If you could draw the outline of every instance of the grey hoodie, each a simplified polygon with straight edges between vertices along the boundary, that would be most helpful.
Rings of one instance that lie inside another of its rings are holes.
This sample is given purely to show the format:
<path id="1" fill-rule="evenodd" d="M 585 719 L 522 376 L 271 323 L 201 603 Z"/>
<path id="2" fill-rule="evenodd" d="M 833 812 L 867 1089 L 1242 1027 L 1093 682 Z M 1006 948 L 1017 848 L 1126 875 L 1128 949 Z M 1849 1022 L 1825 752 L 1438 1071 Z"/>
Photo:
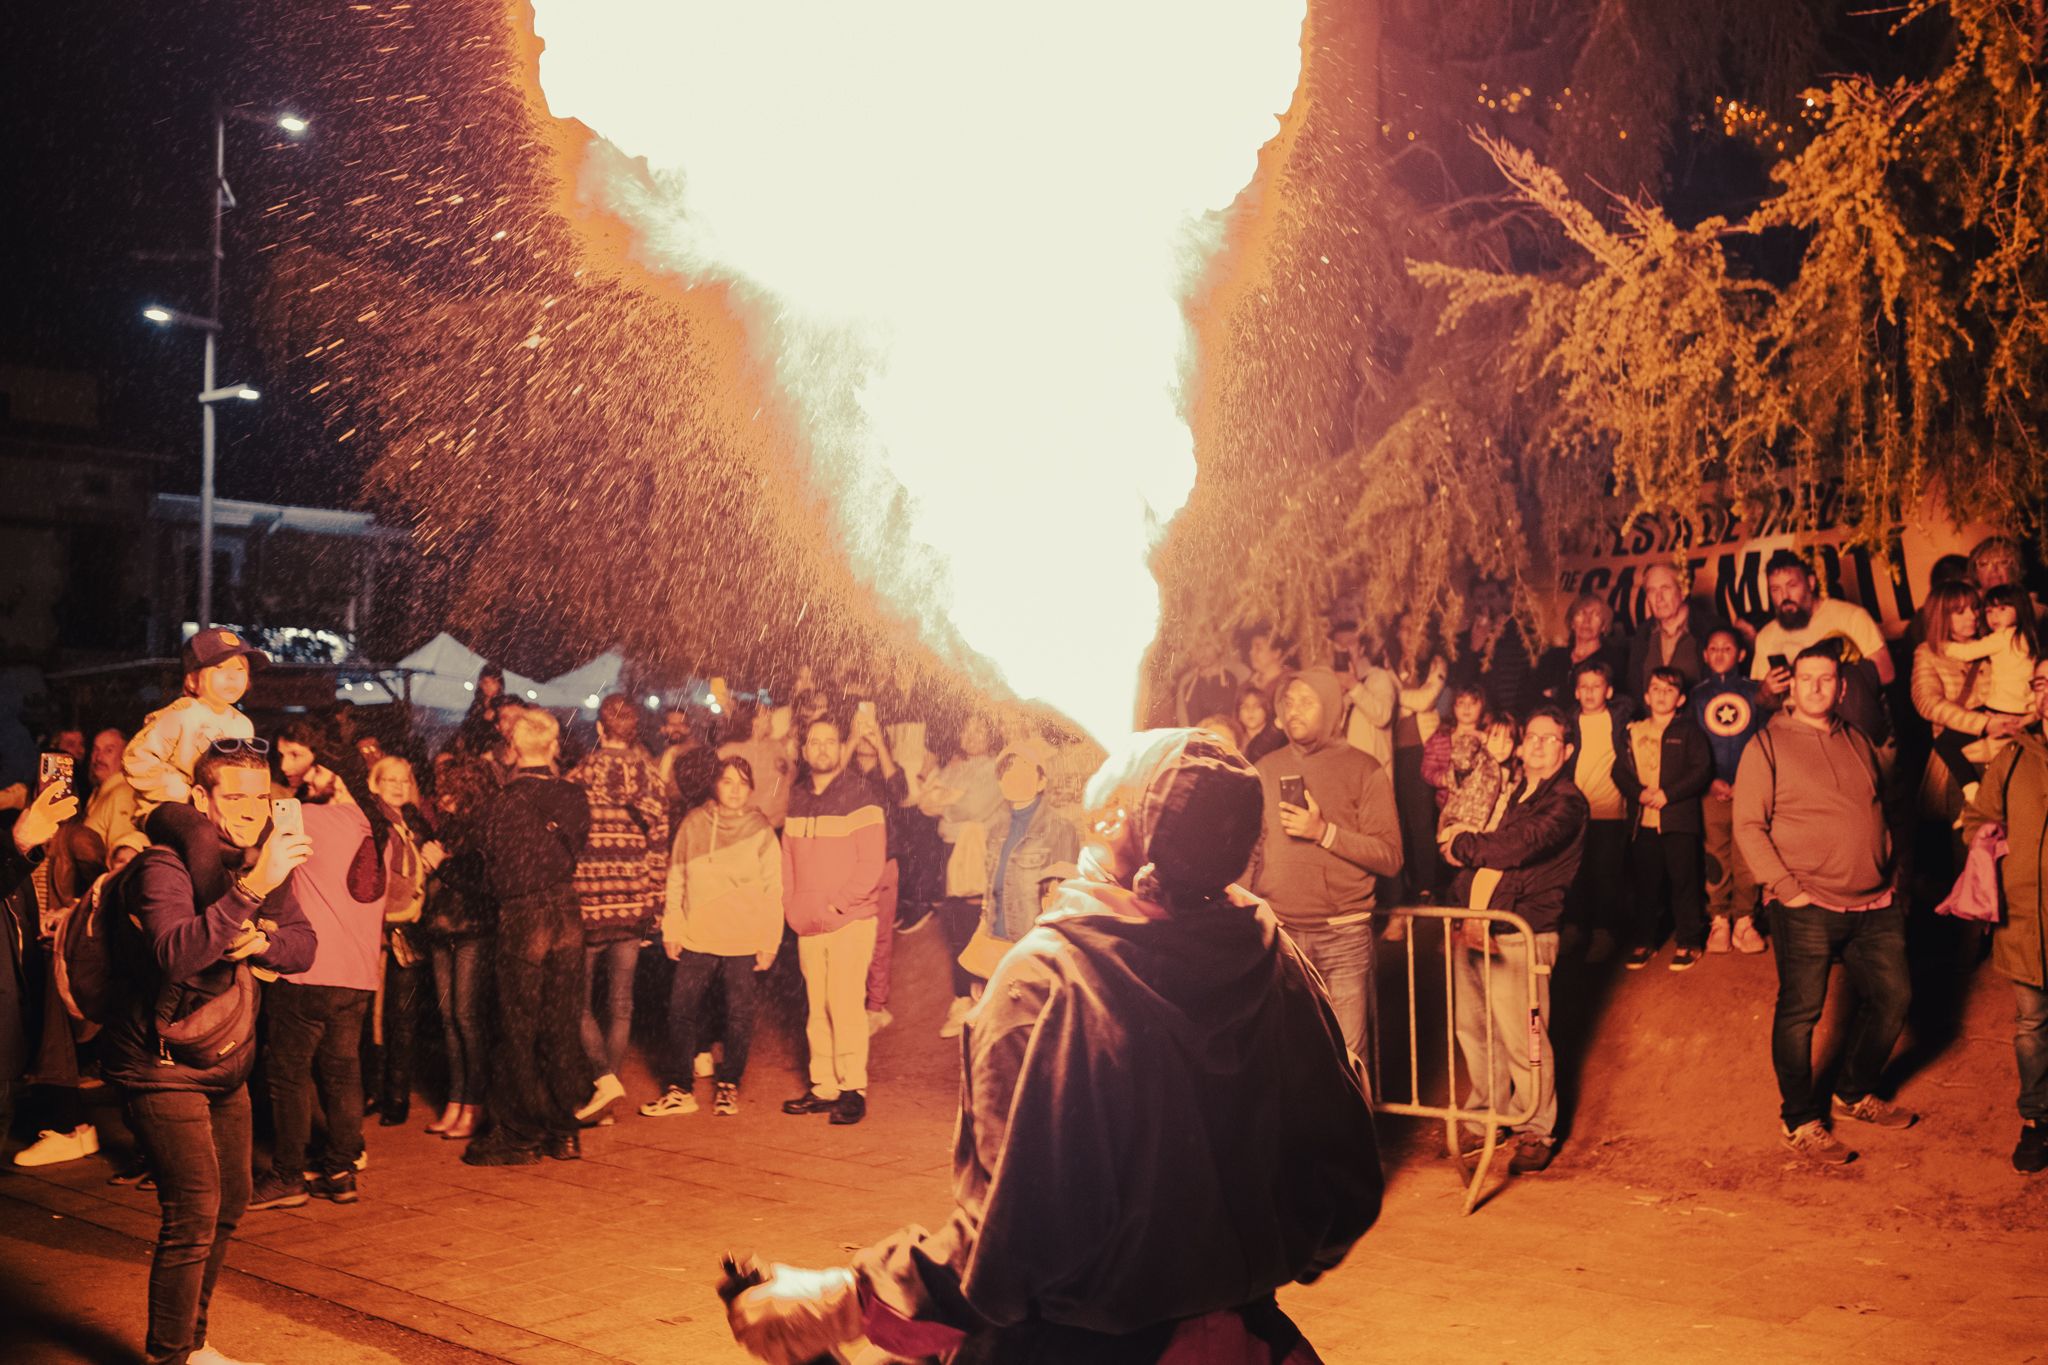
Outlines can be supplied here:
<path id="1" fill-rule="evenodd" d="M 1260 848 L 1253 862 L 1253 886 L 1286 925 L 1312 925 L 1376 908 L 1375 877 L 1390 877 L 1401 871 L 1403 856 L 1390 771 L 1369 756 L 1344 741 L 1344 687 L 1335 672 L 1313 667 L 1283 680 L 1275 694 L 1282 697 L 1295 677 L 1314 688 L 1323 706 L 1325 731 L 1306 744 L 1289 743 L 1256 763 L 1265 796 L 1265 822 Z M 1329 826 L 1319 840 L 1298 839 L 1287 834 L 1279 823 L 1280 779 L 1300 775 Z"/>
<path id="2" fill-rule="evenodd" d="M 1770 900 L 1782 902 L 1803 892 L 1819 904 L 1834 908 L 1862 906 L 1882 896 L 1893 885 L 1893 855 L 1883 807 L 1880 771 L 1873 743 L 1859 730 L 1837 719 L 1824 731 L 1782 711 L 1754 736 L 1740 758 L 1734 790 L 1733 831 L 1738 850 Z"/>

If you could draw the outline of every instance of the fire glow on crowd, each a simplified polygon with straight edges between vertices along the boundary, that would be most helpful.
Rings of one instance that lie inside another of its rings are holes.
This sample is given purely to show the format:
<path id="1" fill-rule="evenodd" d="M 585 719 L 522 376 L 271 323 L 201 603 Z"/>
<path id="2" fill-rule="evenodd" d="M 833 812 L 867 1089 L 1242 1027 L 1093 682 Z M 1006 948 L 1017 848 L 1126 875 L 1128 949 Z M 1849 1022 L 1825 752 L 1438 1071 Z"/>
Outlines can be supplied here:
<path id="1" fill-rule="evenodd" d="M 587 160 L 583 195 L 631 224 L 648 263 L 691 282 L 726 280 L 749 306 L 751 339 L 801 418 L 855 564 L 914 618 L 943 618 L 1024 697 L 1046 700 L 1105 738 L 1130 728 L 1142 652 L 1156 630 L 1159 596 L 1147 556 L 1195 481 L 1194 444 L 1183 414 L 1191 335 L 1182 306 L 1220 239 L 1220 214 L 1247 183 L 1299 76 L 1302 1 L 1222 7 L 1194 22 L 1171 3 L 1106 6 L 1070 0 L 1034 12 L 1032 23 L 928 1 L 876 14 L 862 7 L 544 0 L 535 9 L 542 89 L 555 116 L 579 119 L 625 155 Z M 1088 667 L 1072 667 L 1070 604 L 1089 602 Z M 1063 528 L 1061 554 L 1033 554 L 1053 525 Z"/>

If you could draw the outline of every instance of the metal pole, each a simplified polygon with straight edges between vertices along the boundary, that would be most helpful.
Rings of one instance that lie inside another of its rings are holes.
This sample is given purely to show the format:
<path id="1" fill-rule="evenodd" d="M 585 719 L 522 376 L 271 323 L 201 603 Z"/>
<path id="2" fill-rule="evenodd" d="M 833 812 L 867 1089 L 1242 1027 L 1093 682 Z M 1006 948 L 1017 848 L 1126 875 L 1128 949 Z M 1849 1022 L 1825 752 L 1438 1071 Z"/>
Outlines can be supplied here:
<path id="1" fill-rule="evenodd" d="M 202 461 L 199 518 L 198 626 L 203 629 L 213 625 L 214 583 L 215 414 L 213 402 L 202 402 Z M 223 190 L 225 183 L 224 115 L 216 98 L 214 106 L 215 156 L 211 186 L 210 308 L 209 317 L 217 324 L 220 318 L 223 223 Z M 206 330 L 204 345 L 203 392 L 210 393 L 216 386 L 216 326 Z"/>

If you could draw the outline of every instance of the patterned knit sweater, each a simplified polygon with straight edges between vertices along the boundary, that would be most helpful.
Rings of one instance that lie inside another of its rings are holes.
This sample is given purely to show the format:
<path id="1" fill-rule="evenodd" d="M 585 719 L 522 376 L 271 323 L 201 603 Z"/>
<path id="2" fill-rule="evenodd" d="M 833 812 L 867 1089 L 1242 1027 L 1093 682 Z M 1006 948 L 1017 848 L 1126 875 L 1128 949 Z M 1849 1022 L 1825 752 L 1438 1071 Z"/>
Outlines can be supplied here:
<path id="1" fill-rule="evenodd" d="M 587 792 L 592 816 L 591 834 L 575 870 L 574 885 L 580 901 L 586 942 L 602 944 L 651 934 L 661 915 L 670 843 L 669 823 L 663 783 L 654 762 L 639 747 L 599 748 L 591 753 L 567 775 Z"/>

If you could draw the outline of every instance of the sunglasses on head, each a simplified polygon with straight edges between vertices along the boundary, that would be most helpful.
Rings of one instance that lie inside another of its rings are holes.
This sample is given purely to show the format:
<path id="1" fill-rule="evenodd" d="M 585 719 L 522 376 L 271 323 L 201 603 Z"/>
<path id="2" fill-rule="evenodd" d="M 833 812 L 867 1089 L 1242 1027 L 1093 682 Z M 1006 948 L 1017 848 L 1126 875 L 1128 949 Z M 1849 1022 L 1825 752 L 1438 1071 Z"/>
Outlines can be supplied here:
<path id="1" fill-rule="evenodd" d="M 259 755 L 268 755 L 271 747 L 268 741 L 260 738 L 245 739 L 235 738 L 225 738 L 212 741 L 209 747 L 213 753 L 224 755 L 247 752 Z"/>

